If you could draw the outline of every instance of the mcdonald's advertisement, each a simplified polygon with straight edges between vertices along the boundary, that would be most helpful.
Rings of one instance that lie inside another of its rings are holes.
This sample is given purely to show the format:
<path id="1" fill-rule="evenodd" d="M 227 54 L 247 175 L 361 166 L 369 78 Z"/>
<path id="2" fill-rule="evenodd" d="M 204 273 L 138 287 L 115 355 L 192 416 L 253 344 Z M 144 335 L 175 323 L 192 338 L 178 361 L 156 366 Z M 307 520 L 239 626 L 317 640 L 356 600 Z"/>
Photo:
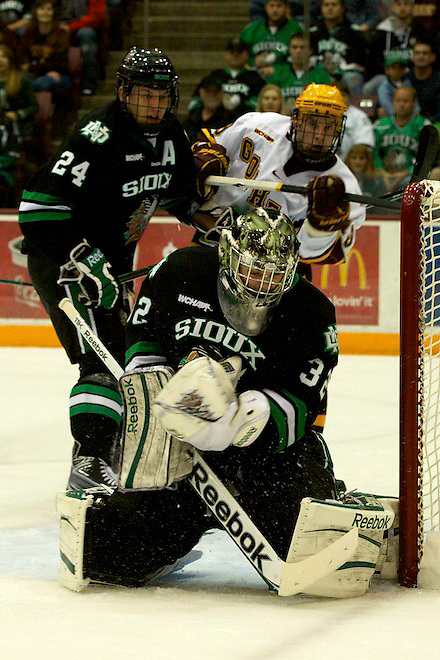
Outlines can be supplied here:
<path id="1" fill-rule="evenodd" d="M 366 225 L 356 235 L 356 242 L 345 263 L 334 265 L 312 265 L 313 281 L 335 305 L 337 323 L 341 325 L 354 325 L 373 326 L 379 324 L 379 226 L 372 226 Z"/>

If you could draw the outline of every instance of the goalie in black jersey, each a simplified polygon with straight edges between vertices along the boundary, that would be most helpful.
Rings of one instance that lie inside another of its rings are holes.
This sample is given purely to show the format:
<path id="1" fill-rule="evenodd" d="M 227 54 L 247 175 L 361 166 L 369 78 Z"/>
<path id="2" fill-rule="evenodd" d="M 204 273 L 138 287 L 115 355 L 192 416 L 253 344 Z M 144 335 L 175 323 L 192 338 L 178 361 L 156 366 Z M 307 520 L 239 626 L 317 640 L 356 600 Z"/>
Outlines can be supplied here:
<path id="1" fill-rule="evenodd" d="M 66 587 L 79 591 L 92 581 L 143 587 L 192 549 L 204 532 L 218 525 L 191 481 L 201 477 L 192 475 L 195 448 L 234 496 L 283 561 L 293 546 L 296 553 L 314 554 L 342 530 L 349 530 L 362 505 L 325 504 L 324 499 L 338 497 L 330 454 L 322 437 L 312 426 L 339 354 L 334 305 L 316 287 L 296 274 L 298 243 L 292 223 L 281 212 L 257 209 L 242 215 L 221 230 L 219 247 L 180 248 L 153 268 L 142 286 L 127 327 L 126 371 L 120 380 L 125 416 L 117 490 L 105 488 L 59 495 L 58 510 L 62 515 L 60 580 Z M 394 515 L 374 501 L 379 528 L 358 555 L 360 571 L 341 581 L 344 571 L 318 587 L 322 595 L 354 595 L 367 588 L 377 560 L 385 524 L 391 525 Z M 225 522 L 229 507 L 219 501 L 216 516 Z M 208 503 L 215 504 L 217 494 L 212 489 L 203 496 Z M 326 517 L 339 506 L 337 522 L 332 526 Z M 322 540 L 315 535 L 327 529 Z M 301 513 L 300 529 L 294 526 Z M 298 535 L 291 546 L 293 530 Z M 308 513 L 301 508 L 304 499 Z"/>
<path id="2" fill-rule="evenodd" d="M 111 468 L 114 448 L 122 412 L 122 404 L 116 381 L 58 308 L 59 301 L 67 294 L 84 318 L 106 342 L 117 359 L 123 364 L 126 294 L 116 281 L 119 275 L 132 271 L 135 247 L 157 206 L 167 209 L 184 222 L 190 219 L 195 192 L 193 159 L 188 138 L 174 115 L 178 100 L 178 77 L 170 60 L 161 51 L 132 47 L 122 61 L 117 76 L 117 98 L 85 116 L 76 126 L 57 154 L 27 184 L 19 209 L 19 223 L 24 236 L 31 278 L 71 362 L 79 364 L 80 378 L 71 391 L 70 404 L 71 431 L 75 441 L 72 470 L 69 480 L 70 486 L 87 487 L 104 479 L 109 485 L 116 482 Z"/>

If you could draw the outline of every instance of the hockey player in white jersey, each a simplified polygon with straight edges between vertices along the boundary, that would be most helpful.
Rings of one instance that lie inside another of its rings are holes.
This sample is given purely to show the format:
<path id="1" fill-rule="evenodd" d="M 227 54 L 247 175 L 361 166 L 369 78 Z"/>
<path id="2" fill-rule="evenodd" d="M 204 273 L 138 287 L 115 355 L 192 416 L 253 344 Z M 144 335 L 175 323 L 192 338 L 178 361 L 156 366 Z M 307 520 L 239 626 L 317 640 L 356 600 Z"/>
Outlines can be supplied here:
<path id="1" fill-rule="evenodd" d="M 307 262 L 336 263 L 344 260 L 354 244 L 356 230 L 360 228 L 365 219 L 365 207 L 342 199 L 344 192 L 361 194 L 357 179 L 336 154 L 342 139 L 345 123 L 346 104 L 337 87 L 311 83 L 297 99 L 292 118 L 275 113 L 247 113 L 223 129 L 203 129 L 203 138 L 193 146 L 198 174 L 199 193 L 207 200 L 194 217 L 202 232 L 213 227 L 225 209 L 231 208 L 238 213 L 253 207 L 264 207 L 282 211 L 299 225 L 300 259 Z M 266 180 L 309 188 L 308 195 L 263 191 L 234 186 L 221 187 L 216 190 L 204 190 L 204 182 L 210 174 L 226 174 L 231 177 Z"/>

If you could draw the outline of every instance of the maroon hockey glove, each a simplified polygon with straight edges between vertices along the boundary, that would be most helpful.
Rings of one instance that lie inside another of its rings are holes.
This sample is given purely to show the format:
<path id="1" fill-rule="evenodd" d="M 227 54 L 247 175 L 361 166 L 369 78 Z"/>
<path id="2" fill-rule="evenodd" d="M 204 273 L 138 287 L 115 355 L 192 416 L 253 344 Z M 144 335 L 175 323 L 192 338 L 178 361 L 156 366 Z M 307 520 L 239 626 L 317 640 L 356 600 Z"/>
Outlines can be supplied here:
<path id="1" fill-rule="evenodd" d="M 214 195 L 216 188 L 211 186 L 205 186 L 205 182 L 208 176 L 214 175 L 223 176 L 227 173 L 229 161 L 224 148 L 220 144 L 198 141 L 192 147 L 196 171 L 196 185 L 197 193 L 201 201 L 206 202 Z"/>
<path id="2" fill-rule="evenodd" d="M 307 218 L 311 226 L 320 231 L 344 231 L 348 226 L 350 222 L 349 218 L 350 206 L 349 202 L 343 199 L 345 191 L 345 186 L 343 180 L 337 176 L 331 176 L 326 175 L 317 177 L 308 183 L 308 199 L 309 205 Z"/>

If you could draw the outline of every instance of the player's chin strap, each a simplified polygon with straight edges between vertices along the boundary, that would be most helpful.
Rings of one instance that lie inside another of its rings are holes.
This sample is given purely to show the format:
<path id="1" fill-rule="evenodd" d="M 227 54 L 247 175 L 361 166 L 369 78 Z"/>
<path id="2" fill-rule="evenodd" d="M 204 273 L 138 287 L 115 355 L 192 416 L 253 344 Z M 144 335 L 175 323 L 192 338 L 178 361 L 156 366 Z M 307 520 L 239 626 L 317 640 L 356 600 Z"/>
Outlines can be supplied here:
<path id="1" fill-rule="evenodd" d="M 354 596 L 365 592 L 375 570 L 385 531 L 393 525 L 395 511 L 376 500 L 371 504 L 356 501 L 352 504 L 306 498 L 302 502 L 286 561 L 282 560 L 233 496 L 198 452 L 193 450 L 194 466 L 189 482 L 263 579 L 282 596 L 306 593 L 336 597 Z M 59 581 L 73 590 L 80 591 L 88 585 L 88 578 L 83 575 L 82 562 L 87 508 L 91 505 L 86 493 L 78 498 L 63 492 L 58 498 L 58 509 L 65 523 L 61 529 L 62 568 Z M 90 344 L 118 380 L 123 376 L 124 372 L 76 310 L 68 298 L 59 302 L 62 309 Z M 73 538 L 63 539 L 63 529 L 67 530 Z"/>

